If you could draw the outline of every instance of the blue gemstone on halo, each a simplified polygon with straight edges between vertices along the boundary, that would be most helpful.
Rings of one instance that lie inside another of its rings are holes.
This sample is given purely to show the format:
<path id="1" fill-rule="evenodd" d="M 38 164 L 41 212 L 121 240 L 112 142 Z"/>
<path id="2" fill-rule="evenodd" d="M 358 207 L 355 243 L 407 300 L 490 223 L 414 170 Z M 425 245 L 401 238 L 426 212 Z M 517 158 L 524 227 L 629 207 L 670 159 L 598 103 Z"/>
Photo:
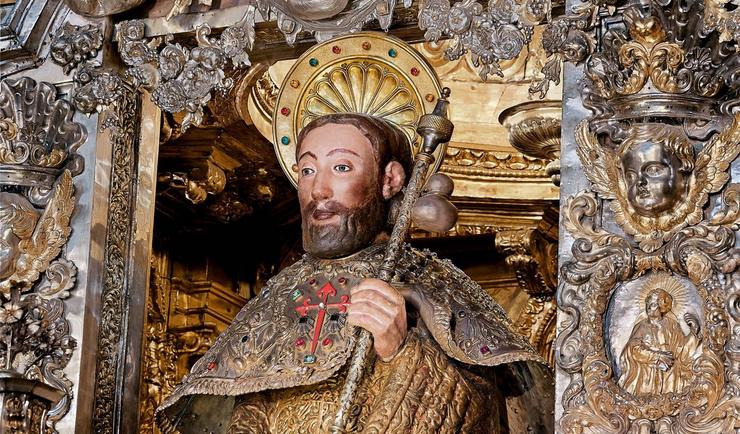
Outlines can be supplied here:
<path id="1" fill-rule="evenodd" d="M 316 67 L 319 63 L 318 59 L 314 58 L 311 58 L 309 61 L 310 66 L 315 67 Z"/>
<path id="2" fill-rule="evenodd" d="M 304 363 L 309 364 L 311 364 L 315 362 L 316 360 L 316 356 L 312 354 L 309 354 L 304 356 Z"/>
<path id="3" fill-rule="evenodd" d="M 290 140 L 289 137 L 285 136 L 284 135 L 281 139 L 281 143 L 284 145 L 288 145 L 290 144 Z"/>
<path id="4" fill-rule="evenodd" d="M 397 51 L 395 49 L 391 48 L 388 52 L 388 55 L 393 58 L 395 58 L 397 55 Z"/>

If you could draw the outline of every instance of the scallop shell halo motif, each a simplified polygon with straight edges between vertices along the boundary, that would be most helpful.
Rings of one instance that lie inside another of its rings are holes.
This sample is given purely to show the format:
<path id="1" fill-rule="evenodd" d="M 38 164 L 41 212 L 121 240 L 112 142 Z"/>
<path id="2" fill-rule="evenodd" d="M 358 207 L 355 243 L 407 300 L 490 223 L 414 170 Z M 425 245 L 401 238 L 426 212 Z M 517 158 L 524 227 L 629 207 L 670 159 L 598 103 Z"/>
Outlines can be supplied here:
<path id="1" fill-rule="evenodd" d="M 304 127 L 318 117 L 329 114 L 350 112 L 363 113 L 383 118 L 401 128 L 410 140 L 414 139 L 417 119 L 421 116 L 420 110 L 413 98 L 410 90 L 398 76 L 387 69 L 377 64 L 371 64 L 366 61 L 345 63 L 327 72 L 324 78 L 317 82 L 306 99 L 305 108 L 300 114 L 301 118 L 300 125 Z"/>

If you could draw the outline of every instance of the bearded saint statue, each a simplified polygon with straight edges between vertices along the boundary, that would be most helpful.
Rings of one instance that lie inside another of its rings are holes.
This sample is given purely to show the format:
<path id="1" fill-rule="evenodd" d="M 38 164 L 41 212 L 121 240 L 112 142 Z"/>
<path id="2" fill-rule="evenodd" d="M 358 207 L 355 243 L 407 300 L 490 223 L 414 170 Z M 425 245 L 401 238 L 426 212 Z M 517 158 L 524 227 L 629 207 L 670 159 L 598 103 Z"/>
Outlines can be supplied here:
<path id="1" fill-rule="evenodd" d="M 381 433 L 548 433 L 553 431 L 553 377 L 526 341 L 513 331 L 504 311 L 484 290 L 450 262 L 406 245 L 391 285 L 375 278 L 389 235 L 389 218 L 410 174 L 412 161 L 408 138 L 388 121 L 366 115 L 343 113 L 316 118 L 301 131 L 295 147 L 304 257 L 269 280 L 261 293 L 250 300 L 227 329 L 156 412 L 158 423 L 164 433 L 328 433 L 337 411 L 349 359 L 357 339 L 356 326 L 368 330 L 374 338 L 375 357 L 365 371 L 346 432 Z"/>

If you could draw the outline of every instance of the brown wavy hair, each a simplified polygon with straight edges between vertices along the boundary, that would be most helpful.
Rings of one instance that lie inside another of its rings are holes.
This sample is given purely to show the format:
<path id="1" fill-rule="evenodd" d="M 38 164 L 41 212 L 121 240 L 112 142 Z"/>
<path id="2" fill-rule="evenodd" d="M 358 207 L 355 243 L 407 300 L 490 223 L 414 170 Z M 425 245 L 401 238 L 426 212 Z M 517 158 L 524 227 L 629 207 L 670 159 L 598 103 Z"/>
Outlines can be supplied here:
<path id="1" fill-rule="evenodd" d="M 338 113 L 322 116 L 313 120 L 302 129 L 297 138 L 296 159 L 300 153 L 301 144 L 305 138 L 311 131 L 328 124 L 335 124 L 352 125 L 362 132 L 372 145 L 374 155 L 381 171 L 392 161 L 397 161 L 403 166 L 407 183 L 411 174 L 413 163 L 408 137 L 397 127 L 384 119 L 364 114 L 354 113 Z"/>

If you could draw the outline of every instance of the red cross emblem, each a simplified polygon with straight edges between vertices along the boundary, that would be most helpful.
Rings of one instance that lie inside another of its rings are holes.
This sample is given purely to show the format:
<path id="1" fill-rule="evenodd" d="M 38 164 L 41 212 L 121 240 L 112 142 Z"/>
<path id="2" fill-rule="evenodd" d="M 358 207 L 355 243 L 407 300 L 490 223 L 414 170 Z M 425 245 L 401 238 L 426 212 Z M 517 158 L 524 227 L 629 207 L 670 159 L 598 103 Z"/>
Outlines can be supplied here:
<path id="1" fill-rule="evenodd" d="M 321 301 L 316 304 L 311 304 L 309 299 L 305 300 L 302 305 L 295 308 L 301 317 L 306 317 L 309 312 L 314 310 L 318 312 L 316 319 L 314 332 L 311 344 L 311 354 L 314 354 L 316 349 L 323 324 L 326 314 L 329 309 L 336 309 L 341 313 L 346 313 L 346 306 L 350 304 L 348 295 L 341 295 L 339 302 L 331 303 L 328 302 L 329 297 L 336 296 L 337 291 L 328 281 L 317 293 Z"/>

